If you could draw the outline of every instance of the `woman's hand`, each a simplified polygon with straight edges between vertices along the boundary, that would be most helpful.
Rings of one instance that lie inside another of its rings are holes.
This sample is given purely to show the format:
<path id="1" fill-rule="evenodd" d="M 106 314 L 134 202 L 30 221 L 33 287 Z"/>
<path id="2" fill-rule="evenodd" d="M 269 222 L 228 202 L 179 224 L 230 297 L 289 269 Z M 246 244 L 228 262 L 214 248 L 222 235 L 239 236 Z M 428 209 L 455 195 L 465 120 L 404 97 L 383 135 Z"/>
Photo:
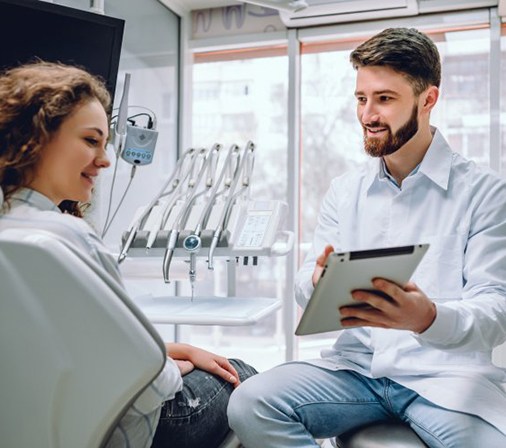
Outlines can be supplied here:
<path id="1" fill-rule="evenodd" d="M 191 372 L 195 367 L 190 361 L 184 360 L 174 360 L 181 373 L 181 377 Z"/>
<path id="2" fill-rule="evenodd" d="M 175 343 L 167 343 L 167 354 L 179 364 L 181 362 L 189 362 L 192 366 L 216 375 L 231 383 L 236 387 L 240 384 L 239 375 L 227 358 L 187 344 Z"/>

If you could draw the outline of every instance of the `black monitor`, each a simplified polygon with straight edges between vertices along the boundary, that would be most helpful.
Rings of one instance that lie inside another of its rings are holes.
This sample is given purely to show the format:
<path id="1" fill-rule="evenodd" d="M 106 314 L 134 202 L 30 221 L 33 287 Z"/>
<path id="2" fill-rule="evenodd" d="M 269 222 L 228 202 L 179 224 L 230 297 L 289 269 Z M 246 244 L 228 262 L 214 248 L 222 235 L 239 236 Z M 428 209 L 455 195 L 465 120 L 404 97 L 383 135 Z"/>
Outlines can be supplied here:
<path id="1" fill-rule="evenodd" d="M 124 20 L 37 0 L 0 0 L 0 69 L 10 68 L 39 58 L 48 61 L 77 65 L 85 68 L 92 73 L 102 77 L 114 98 L 124 26 Z"/>

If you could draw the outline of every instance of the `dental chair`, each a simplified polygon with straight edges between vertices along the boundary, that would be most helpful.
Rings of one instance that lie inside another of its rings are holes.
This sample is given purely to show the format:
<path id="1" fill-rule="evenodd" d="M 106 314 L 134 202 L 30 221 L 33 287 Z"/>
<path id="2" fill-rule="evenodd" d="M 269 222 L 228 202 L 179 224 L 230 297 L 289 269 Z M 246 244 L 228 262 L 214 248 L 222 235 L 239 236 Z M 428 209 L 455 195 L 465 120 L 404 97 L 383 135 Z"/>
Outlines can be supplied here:
<path id="1" fill-rule="evenodd" d="M 97 448 L 105 445 L 112 431 L 126 411 L 163 368 L 166 358 L 164 344 L 157 332 L 112 278 L 91 261 L 82 256 L 55 235 L 32 229 L 11 229 L 0 232 L 0 447 L 5 448 Z M 223 445 L 231 448 L 238 445 L 231 435 Z"/>

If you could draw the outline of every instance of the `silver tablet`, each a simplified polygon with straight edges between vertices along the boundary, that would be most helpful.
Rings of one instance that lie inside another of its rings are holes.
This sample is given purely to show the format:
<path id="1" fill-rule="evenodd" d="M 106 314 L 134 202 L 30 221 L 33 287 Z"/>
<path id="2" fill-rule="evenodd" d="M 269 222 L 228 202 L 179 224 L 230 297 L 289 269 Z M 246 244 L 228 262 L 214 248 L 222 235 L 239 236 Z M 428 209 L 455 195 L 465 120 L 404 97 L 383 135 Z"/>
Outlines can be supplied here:
<path id="1" fill-rule="evenodd" d="M 351 292 L 358 289 L 374 291 L 370 280 L 377 278 L 384 278 L 402 286 L 407 283 L 424 255 L 428 249 L 429 244 L 416 245 L 339 253 L 330 253 L 320 279 L 316 286 L 295 332 L 296 335 L 305 335 L 332 331 L 342 329 L 340 319 L 339 308 L 345 305 L 356 306 L 365 306 L 352 299 Z"/>

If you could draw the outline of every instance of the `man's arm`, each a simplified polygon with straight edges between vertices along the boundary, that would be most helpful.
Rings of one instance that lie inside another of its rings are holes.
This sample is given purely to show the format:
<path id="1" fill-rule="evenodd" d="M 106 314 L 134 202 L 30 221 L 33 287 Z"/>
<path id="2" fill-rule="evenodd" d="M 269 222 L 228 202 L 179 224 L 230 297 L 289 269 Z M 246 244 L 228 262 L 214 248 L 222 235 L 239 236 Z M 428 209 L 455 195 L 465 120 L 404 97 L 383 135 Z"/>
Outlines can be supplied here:
<path id="1" fill-rule="evenodd" d="M 353 293 L 355 300 L 368 303 L 373 309 L 354 309 L 349 307 L 340 309 L 342 314 L 347 320 L 342 325 L 349 326 L 365 325 L 385 328 L 406 329 L 418 333 L 417 338 L 422 345 L 428 345 L 445 350 L 468 351 L 489 351 L 506 340 L 506 183 L 492 179 L 487 183 L 482 183 L 472 196 L 472 221 L 465 251 L 463 255 L 464 260 L 463 273 L 464 287 L 461 299 L 441 302 L 432 301 L 413 283 L 403 289 L 386 281 L 377 280 L 373 287 L 382 291 L 392 297 L 392 302 L 362 291 Z"/>
<path id="2" fill-rule="evenodd" d="M 322 259 L 322 254 L 326 253 L 327 255 L 334 249 L 331 247 L 340 247 L 339 236 L 339 225 L 337 209 L 337 196 L 334 181 L 324 196 L 318 217 L 317 226 L 314 233 L 312 246 L 309 251 L 304 261 L 295 278 L 295 297 L 298 304 L 303 308 L 305 308 L 314 289 L 315 281 L 319 276 L 326 260 L 326 255 Z M 328 245 L 331 249 L 325 249 Z"/>

